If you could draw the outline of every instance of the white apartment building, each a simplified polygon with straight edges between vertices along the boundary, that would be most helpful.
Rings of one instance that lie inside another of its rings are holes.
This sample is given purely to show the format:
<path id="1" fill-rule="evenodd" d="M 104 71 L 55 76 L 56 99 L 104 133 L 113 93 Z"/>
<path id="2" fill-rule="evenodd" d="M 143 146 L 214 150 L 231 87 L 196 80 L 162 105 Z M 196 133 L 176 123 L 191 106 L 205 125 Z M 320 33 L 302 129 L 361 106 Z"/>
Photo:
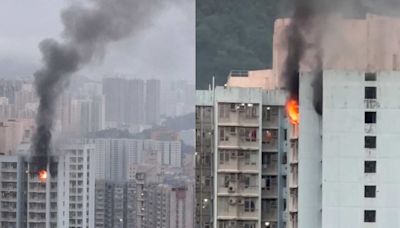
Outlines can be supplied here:
<path id="1" fill-rule="evenodd" d="M 0 156 L 0 178 L 1 188 L 3 192 L 0 196 L 0 204 L 4 205 L 2 213 L 0 213 L 0 223 L 7 225 L 1 227 L 57 228 L 76 228 L 84 227 L 89 228 L 94 227 L 94 210 L 95 170 L 93 157 L 94 149 L 94 145 L 84 144 L 72 144 L 62 146 L 59 151 L 60 156 L 54 156 L 53 168 L 47 167 L 48 172 L 47 179 L 43 180 L 39 179 L 37 171 L 31 170 L 28 159 L 21 155 L 15 156 Z M 8 213 L 4 210 L 10 208 Z M 49 170 L 52 170 L 51 175 Z"/>
<path id="2" fill-rule="evenodd" d="M 316 113 L 309 98 L 312 93 L 310 89 L 313 76 L 304 72 L 300 78 L 300 122 L 298 134 L 298 193 L 296 197 L 298 202 L 298 226 L 291 227 L 323 228 L 352 227 L 358 228 L 371 227 L 396 227 L 400 226 L 398 214 L 400 210 L 399 198 L 397 194 L 400 188 L 400 178 L 395 175 L 400 159 L 397 149 L 400 145 L 396 139 L 400 136 L 399 127 L 395 120 L 400 113 L 400 107 L 398 102 L 400 83 L 398 71 L 369 72 L 336 70 L 324 70 L 323 75 L 323 112 L 322 116 Z"/>

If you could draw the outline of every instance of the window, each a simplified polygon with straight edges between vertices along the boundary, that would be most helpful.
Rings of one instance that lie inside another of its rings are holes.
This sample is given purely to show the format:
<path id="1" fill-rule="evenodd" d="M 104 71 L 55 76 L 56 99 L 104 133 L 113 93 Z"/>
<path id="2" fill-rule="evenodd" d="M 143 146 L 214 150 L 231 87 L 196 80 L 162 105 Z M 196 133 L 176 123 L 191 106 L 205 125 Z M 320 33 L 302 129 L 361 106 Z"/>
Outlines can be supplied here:
<path id="1" fill-rule="evenodd" d="M 371 124 L 376 123 L 376 112 L 365 112 L 365 123 L 367 124 Z"/>
<path id="2" fill-rule="evenodd" d="M 254 200 L 250 199 L 245 199 L 244 204 L 244 211 L 247 212 L 254 212 L 255 210 L 255 204 Z"/>
<path id="3" fill-rule="evenodd" d="M 220 128 L 222 129 L 219 129 L 219 133 L 220 141 L 229 141 L 229 137 L 227 136 L 226 135 L 225 129 L 224 128 Z"/>
<path id="4" fill-rule="evenodd" d="M 364 193 L 364 197 L 367 198 L 375 198 L 376 196 L 376 186 L 365 186 Z"/>
<path id="5" fill-rule="evenodd" d="M 251 156 L 250 157 L 250 152 L 247 151 L 244 155 L 245 159 L 245 164 L 248 165 L 250 164 Z"/>
<path id="6" fill-rule="evenodd" d="M 374 210 L 365 210 L 364 213 L 364 222 L 370 223 L 374 223 L 376 220 L 376 211 Z"/>
<path id="7" fill-rule="evenodd" d="M 287 139 L 287 129 L 284 129 L 284 133 L 283 131 L 284 137 L 285 142 Z"/>
<path id="8" fill-rule="evenodd" d="M 376 87 L 365 87 L 365 99 L 376 99 L 377 96 Z"/>
<path id="9" fill-rule="evenodd" d="M 266 107 L 264 110 L 264 120 L 269 121 L 271 120 L 271 107 Z"/>
<path id="10" fill-rule="evenodd" d="M 249 176 L 244 176 L 243 178 L 244 182 L 243 180 L 244 186 L 246 188 L 250 187 L 251 183 L 251 177 Z"/>
<path id="11" fill-rule="evenodd" d="M 365 161 L 364 166 L 364 172 L 367 173 L 376 173 L 376 161 Z"/>
<path id="12" fill-rule="evenodd" d="M 246 117 L 249 118 L 256 118 L 258 116 L 257 113 L 257 107 L 252 104 L 248 104 L 248 107 L 246 109 Z"/>
<path id="13" fill-rule="evenodd" d="M 287 164 L 287 153 L 283 153 L 282 158 L 282 164 Z"/>
<path id="14" fill-rule="evenodd" d="M 229 108 L 230 108 L 229 104 L 219 104 L 218 109 L 219 107 L 219 117 L 222 118 L 228 118 L 229 116 Z"/>
<path id="15" fill-rule="evenodd" d="M 256 226 L 256 224 L 252 223 L 245 223 L 244 226 L 244 228 L 255 228 Z"/>
<path id="16" fill-rule="evenodd" d="M 367 148 L 371 148 L 369 149 L 376 148 L 376 136 L 365 136 L 364 142 L 365 140 L 364 147 Z"/>
<path id="17" fill-rule="evenodd" d="M 220 164 L 228 163 L 229 161 L 229 151 L 220 151 L 220 161 L 219 159 Z"/>
<path id="18" fill-rule="evenodd" d="M 365 81 L 376 81 L 376 73 L 368 72 L 370 73 L 365 73 Z"/>

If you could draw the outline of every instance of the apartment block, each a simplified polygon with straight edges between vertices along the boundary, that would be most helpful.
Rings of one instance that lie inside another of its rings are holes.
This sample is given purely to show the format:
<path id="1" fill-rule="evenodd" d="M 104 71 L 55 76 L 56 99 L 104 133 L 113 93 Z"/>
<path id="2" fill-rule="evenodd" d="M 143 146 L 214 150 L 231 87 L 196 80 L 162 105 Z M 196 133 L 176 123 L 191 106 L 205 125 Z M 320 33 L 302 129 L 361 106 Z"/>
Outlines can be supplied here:
<path id="1" fill-rule="evenodd" d="M 93 156 L 94 146 L 86 144 L 72 144 L 62 146 L 58 152 L 62 155 L 54 157 L 53 168 L 47 167 L 47 175 L 43 178 L 39 178 L 38 171 L 33 169 L 29 162 L 29 158 L 20 155 L 16 156 L 0 156 L 1 175 L 0 180 L 3 192 L 0 196 L 0 200 L 3 210 L 0 214 L 1 218 L 2 227 L 58 228 L 63 228 L 94 227 L 94 180 L 94 163 L 89 159 Z"/>
<path id="2" fill-rule="evenodd" d="M 286 100 L 286 92 L 279 90 L 266 90 L 262 88 L 244 88 L 234 87 L 234 79 L 230 79 L 232 87 L 217 87 L 213 90 L 205 91 L 198 91 L 197 96 L 197 138 L 206 137 L 203 127 L 205 123 L 201 119 L 204 115 L 204 111 L 211 107 L 212 112 L 209 130 L 213 138 L 211 146 L 212 150 L 206 151 L 204 143 L 211 143 L 206 140 L 198 140 L 196 144 L 196 156 L 200 156 L 196 162 L 196 176 L 197 196 L 196 226 L 201 227 L 208 223 L 209 227 L 243 227 L 247 228 L 274 227 L 283 227 L 285 223 L 285 208 L 286 177 L 285 150 L 287 142 L 286 133 L 286 121 L 284 107 Z M 203 165 L 199 161 L 204 162 L 208 154 L 212 173 L 207 173 L 202 170 Z M 208 192 L 203 180 L 213 176 L 213 190 Z M 234 71 L 230 76 L 231 78 L 248 76 L 248 72 L 240 72 L 240 76 Z M 210 201 L 213 208 L 211 216 L 205 209 Z M 211 222 L 209 215 L 213 218 Z"/>
<path id="3" fill-rule="evenodd" d="M 146 219 L 144 211 L 145 205 L 145 176 L 141 173 L 137 173 L 136 179 L 125 182 L 117 182 L 109 180 L 96 180 L 95 211 L 96 228 L 110 228 L 114 227 L 127 228 L 125 227 L 134 228 L 138 228 L 142 227 Z"/>
<path id="4" fill-rule="evenodd" d="M 27 179 L 26 175 L 23 175 L 26 169 L 26 164 L 21 157 L 17 156 L 0 156 L 0 187 L 1 191 L 0 198 L 0 227 L 9 227 L 22 228 L 27 226 L 27 221 L 26 204 L 27 198 L 23 190 L 25 187 Z"/>

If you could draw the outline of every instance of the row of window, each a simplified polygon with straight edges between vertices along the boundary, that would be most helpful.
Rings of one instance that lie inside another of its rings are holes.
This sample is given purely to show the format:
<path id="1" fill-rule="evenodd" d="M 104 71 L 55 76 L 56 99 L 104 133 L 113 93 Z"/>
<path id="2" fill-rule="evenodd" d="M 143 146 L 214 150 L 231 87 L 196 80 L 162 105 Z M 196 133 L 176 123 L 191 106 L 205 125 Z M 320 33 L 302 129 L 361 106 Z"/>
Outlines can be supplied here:
<path id="1" fill-rule="evenodd" d="M 364 198 L 376 198 L 376 185 L 364 185 Z M 364 210 L 364 222 L 368 223 L 372 223 L 376 222 L 376 210 Z M 377 163 L 376 161 L 364 161 L 364 173 L 376 173 L 376 169 Z M 377 99 L 377 91 L 376 87 L 365 87 L 365 99 Z M 365 136 L 364 141 L 364 148 L 376 148 L 376 136 Z M 376 124 L 376 117 L 377 113 L 373 111 L 365 112 L 365 124 Z M 376 81 L 376 73 L 365 73 L 365 81 Z"/>

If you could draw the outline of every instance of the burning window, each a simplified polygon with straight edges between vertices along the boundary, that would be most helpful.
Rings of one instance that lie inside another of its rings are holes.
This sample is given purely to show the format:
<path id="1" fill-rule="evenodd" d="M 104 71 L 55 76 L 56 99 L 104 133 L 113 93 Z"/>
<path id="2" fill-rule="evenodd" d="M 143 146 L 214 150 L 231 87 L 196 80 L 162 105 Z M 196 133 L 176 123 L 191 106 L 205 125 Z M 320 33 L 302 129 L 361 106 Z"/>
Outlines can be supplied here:
<path id="1" fill-rule="evenodd" d="M 376 73 L 368 72 L 370 73 L 365 73 L 365 81 L 376 81 Z"/>
<path id="2" fill-rule="evenodd" d="M 365 161 L 364 166 L 364 172 L 367 173 L 376 173 L 376 161 Z"/>
<path id="3" fill-rule="evenodd" d="M 365 123 L 368 124 L 372 124 L 376 123 L 376 112 L 365 112 Z"/>
<path id="4" fill-rule="evenodd" d="M 377 97 L 376 91 L 376 87 L 365 87 L 365 99 L 376 99 Z"/>

